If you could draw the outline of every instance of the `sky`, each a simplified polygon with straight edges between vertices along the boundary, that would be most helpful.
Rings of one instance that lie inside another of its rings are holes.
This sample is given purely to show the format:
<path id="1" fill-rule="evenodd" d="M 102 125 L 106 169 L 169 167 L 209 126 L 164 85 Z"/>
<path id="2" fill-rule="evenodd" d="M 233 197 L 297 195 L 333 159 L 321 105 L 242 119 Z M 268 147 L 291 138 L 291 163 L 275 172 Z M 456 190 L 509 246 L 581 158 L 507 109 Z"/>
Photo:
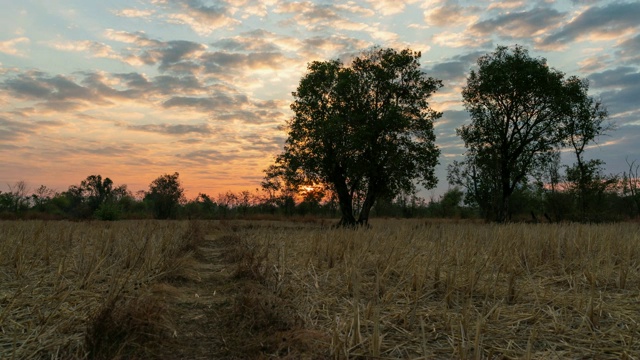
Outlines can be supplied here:
<path id="1" fill-rule="evenodd" d="M 523 44 L 534 57 L 545 57 L 552 68 L 590 80 L 590 94 L 604 103 L 616 128 L 590 148 L 586 156 L 606 161 L 606 173 L 620 173 L 628 169 L 626 162 L 640 159 L 640 1 L 559 0 L 527 1 L 406 0 L 314 1 L 248 0 L 121 0 L 99 1 L 75 0 L 0 0 L 0 191 L 23 179 L 33 190 L 42 184 L 61 192 L 93 174 L 111 178 L 116 185 L 127 184 L 131 191 L 146 190 L 154 178 L 179 171 L 188 199 L 201 192 L 214 196 L 227 191 L 256 190 L 266 168 L 282 150 L 286 135 L 283 125 L 291 116 L 292 95 L 311 60 L 347 59 L 374 45 L 422 52 L 421 64 L 427 75 L 443 80 L 444 87 L 431 98 L 430 106 L 444 114 L 435 124 L 437 143 L 442 152 L 436 173 L 440 180 L 437 189 L 420 191 L 423 197 L 437 196 L 447 190 L 446 166 L 463 155 L 464 146 L 454 130 L 470 120 L 462 105 L 460 92 L 478 57 L 494 51 L 497 45 Z M 566 163 L 573 161 L 568 154 L 563 154 Z"/>

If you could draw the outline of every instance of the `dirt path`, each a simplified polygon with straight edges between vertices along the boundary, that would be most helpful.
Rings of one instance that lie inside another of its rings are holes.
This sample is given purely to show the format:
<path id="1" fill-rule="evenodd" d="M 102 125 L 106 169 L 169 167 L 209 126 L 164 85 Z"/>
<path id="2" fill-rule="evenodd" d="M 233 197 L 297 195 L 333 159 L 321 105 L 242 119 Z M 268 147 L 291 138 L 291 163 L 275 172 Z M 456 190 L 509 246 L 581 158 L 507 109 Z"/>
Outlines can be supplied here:
<path id="1" fill-rule="evenodd" d="M 238 293 L 237 282 L 232 279 L 233 265 L 225 260 L 225 255 L 234 245 L 232 235 L 207 235 L 196 252 L 196 258 L 198 262 L 194 270 L 199 271 L 200 281 L 187 281 L 175 284 L 181 294 L 180 298 L 173 304 L 176 320 L 175 344 L 160 357 L 188 359 L 208 359 L 231 358 L 233 352 L 227 345 L 224 332 L 226 315 L 231 311 Z"/>
<path id="2" fill-rule="evenodd" d="M 264 358 L 315 359 L 324 358 L 323 351 L 329 341 L 324 334 L 305 329 L 294 305 L 276 295 L 264 285 L 264 269 L 269 268 L 261 263 L 260 256 L 237 235 L 229 232 L 207 235 L 199 245 L 195 256 L 197 263 L 194 270 L 199 274 L 199 281 L 184 281 L 173 284 L 181 295 L 171 304 L 176 326 L 172 341 L 166 343 L 158 357 L 164 359 L 247 359 Z"/>

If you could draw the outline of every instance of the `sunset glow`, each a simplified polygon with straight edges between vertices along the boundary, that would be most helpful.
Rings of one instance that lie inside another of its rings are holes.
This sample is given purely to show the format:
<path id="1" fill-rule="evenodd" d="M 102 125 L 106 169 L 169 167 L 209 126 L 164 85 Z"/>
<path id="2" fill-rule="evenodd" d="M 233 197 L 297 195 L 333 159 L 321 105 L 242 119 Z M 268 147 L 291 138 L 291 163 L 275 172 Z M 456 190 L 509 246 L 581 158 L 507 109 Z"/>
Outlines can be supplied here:
<path id="1" fill-rule="evenodd" d="M 568 74 L 591 79 L 590 94 L 601 98 L 618 128 L 588 151 L 588 156 L 605 160 L 607 172 L 617 173 L 627 170 L 626 161 L 640 158 L 640 3 L 611 1 L 494 2 L 486 1 L 302 1 L 256 0 L 158 0 L 114 1 L 5 1 L 0 19 L 0 190 L 22 179 L 33 189 L 42 184 L 61 191 L 95 173 L 112 179 L 115 184 L 127 184 L 131 191 L 146 190 L 150 182 L 161 174 L 179 172 L 189 199 L 201 192 L 214 196 L 227 191 L 256 190 L 263 176 L 262 172 L 282 149 L 287 134 L 281 128 L 291 116 L 292 94 L 311 60 L 345 59 L 373 45 L 422 51 L 422 67 L 431 76 L 442 79 L 445 86 L 432 98 L 432 107 L 445 113 L 436 125 L 437 144 L 443 150 L 437 172 L 440 182 L 437 193 L 446 191 L 446 166 L 462 156 L 464 149 L 454 130 L 470 118 L 462 106 L 460 93 L 467 74 L 478 57 L 494 50 L 496 45 L 523 44 L 533 56 L 545 57 L 550 65 Z M 566 163 L 574 161 L 564 153 Z"/>

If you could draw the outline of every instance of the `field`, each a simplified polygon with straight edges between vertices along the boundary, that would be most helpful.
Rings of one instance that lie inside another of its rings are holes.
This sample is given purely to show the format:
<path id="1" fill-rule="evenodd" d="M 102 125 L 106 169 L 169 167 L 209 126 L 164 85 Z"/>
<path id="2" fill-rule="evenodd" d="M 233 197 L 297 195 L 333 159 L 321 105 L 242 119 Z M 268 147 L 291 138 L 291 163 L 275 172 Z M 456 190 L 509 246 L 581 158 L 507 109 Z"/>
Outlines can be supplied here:
<path id="1" fill-rule="evenodd" d="M 0 222 L 0 358 L 293 358 L 410 358 L 445 359 L 562 358 L 639 359 L 640 351 L 640 226 L 632 223 L 597 225 L 563 224 L 512 224 L 504 225 L 416 220 L 375 220 L 370 229 L 334 229 L 321 222 L 217 221 L 155 221 L 89 222 Z"/>

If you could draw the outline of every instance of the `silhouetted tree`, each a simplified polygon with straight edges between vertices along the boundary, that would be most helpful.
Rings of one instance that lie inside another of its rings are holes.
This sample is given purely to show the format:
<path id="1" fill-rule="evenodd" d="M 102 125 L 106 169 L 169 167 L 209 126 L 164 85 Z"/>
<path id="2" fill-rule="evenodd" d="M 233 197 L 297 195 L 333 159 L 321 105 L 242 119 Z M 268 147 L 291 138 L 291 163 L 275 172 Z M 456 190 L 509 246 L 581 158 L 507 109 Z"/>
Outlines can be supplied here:
<path id="1" fill-rule="evenodd" d="M 439 211 L 439 216 L 446 217 L 455 217 L 461 215 L 461 207 L 463 200 L 464 196 L 464 192 L 457 187 L 453 187 L 445 192 L 440 199 L 438 203 Z"/>
<path id="2" fill-rule="evenodd" d="M 527 50 L 517 45 L 512 47 L 499 46 L 493 53 L 480 57 L 477 62 L 479 69 L 471 71 L 462 92 L 463 102 L 471 117 L 471 123 L 457 129 L 457 133 L 466 144 L 466 159 L 450 166 L 450 180 L 472 191 L 471 197 L 483 208 L 486 216 L 498 221 L 507 221 L 510 215 L 510 198 L 518 186 L 524 185 L 535 169 L 549 161 L 557 149 L 566 143 L 570 125 L 577 119 L 587 124 L 600 119 L 602 115 L 600 105 L 587 96 L 585 82 L 576 77 L 565 78 L 565 74 L 548 66 L 545 59 L 530 57 Z M 583 134 L 583 139 L 590 138 Z"/>
<path id="3" fill-rule="evenodd" d="M 90 175 L 85 180 L 81 181 L 80 188 L 83 193 L 83 196 L 86 200 L 92 212 L 96 211 L 108 198 L 113 188 L 113 181 L 107 177 L 103 180 L 101 175 Z"/>
<path id="4" fill-rule="evenodd" d="M 18 181 L 12 185 L 8 184 L 9 192 L 1 193 L 0 191 L 0 211 L 5 211 L 10 212 L 14 214 L 18 214 L 28 209 L 29 207 L 29 200 L 28 189 L 27 185 L 25 181 Z"/>
<path id="5" fill-rule="evenodd" d="M 149 202 L 153 211 L 155 219 L 166 219 L 175 217 L 180 203 L 185 200 L 184 195 L 184 190 L 179 179 L 179 173 L 175 172 L 174 174 L 165 174 L 153 180 L 149 186 L 149 190 L 144 199 Z"/>
<path id="6" fill-rule="evenodd" d="M 283 153 L 277 157 L 276 164 L 271 173 L 283 176 L 286 182 L 298 189 L 302 186 L 324 185 L 337 195 L 342 215 L 340 225 L 364 224 L 368 222 L 370 210 L 378 198 L 415 190 L 416 179 L 427 189 L 435 185 L 434 167 L 438 162 L 439 151 L 436 146 L 432 122 L 442 115 L 431 109 L 427 100 L 441 86 L 441 81 L 426 76 L 419 64 L 420 53 L 408 50 L 399 51 L 377 48 L 360 54 L 348 67 L 338 60 L 310 63 L 306 74 L 293 94 L 294 101 L 291 107 L 295 115 L 288 123 L 288 136 Z"/>
<path id="7" fill-rule="evenodd" d="M 44 185 L 39 186 L 31 196 L 33 204 L 34 209 L 40 212 L 46 212 L 48 204 L 55 195 L 56 197 L 56 192 L 52 189 Z"/>

